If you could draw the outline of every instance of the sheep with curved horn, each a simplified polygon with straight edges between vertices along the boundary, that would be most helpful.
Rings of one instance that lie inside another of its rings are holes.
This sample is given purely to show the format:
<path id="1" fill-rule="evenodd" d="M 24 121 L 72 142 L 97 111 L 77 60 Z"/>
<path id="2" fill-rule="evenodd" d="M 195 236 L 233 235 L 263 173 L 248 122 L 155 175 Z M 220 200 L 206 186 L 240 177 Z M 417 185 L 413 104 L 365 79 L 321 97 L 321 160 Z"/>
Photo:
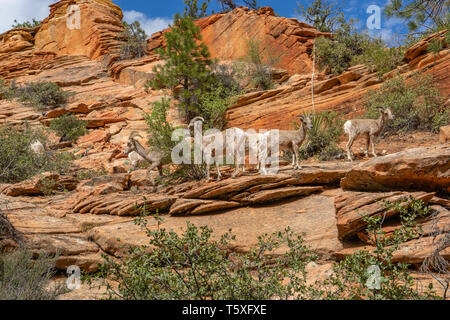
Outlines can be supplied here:
<path id="1" fill-rule="evenodd" d="M 140 144 L 136 139 L 137 137 L 144 138 L 140 134 L 135 131 L 132 131 L 128 139 L 127 145 L 124 151 L 124 155 L 128 155 L 131 162 L 133 163 L 132 159 L 130 159 L 130 153 L 134 152 L 146 161 L 150 162 L 150 166 L 148 172 L 152 171 L 155 168 L 157 168 L 161 177 L 163 175 L 162 168 L 163 153 L 159 151 L 155 151 L 147 149 Z"/>

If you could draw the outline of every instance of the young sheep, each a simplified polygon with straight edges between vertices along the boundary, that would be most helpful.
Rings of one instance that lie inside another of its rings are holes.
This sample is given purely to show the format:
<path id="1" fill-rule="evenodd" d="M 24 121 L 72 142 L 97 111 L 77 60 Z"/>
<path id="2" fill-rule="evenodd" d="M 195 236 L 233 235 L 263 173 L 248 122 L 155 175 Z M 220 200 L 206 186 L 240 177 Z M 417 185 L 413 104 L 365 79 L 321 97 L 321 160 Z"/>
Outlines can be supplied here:
<path id="1" fill-rule="evenodd" d="M 143 138 L 138 133 L 133 131 L 130 135 L 127 144 L 127 146 L 123 153 L 127 155 L 134 151 L 145 160 L 148 161 L 151 165 L 148 170 L 149 174 L 154 168 L 157 168 L 161 177 L 163 175 L 162 168 L 163 153 L 158 151 L 151 151 L 143 147 L 135 138 L 138 137 Z"/>
<path id="2" fill-rule="evenodd" d="M 130 162 L 131 166 L 130 170 L 128 172 L 130 173 L 138 168 L 139 163 L 140 163 L 146 160 L 135 151 L 133 151 L 128 154 L 128 158 Z"/>
<path id="3" fill-rule="evenodd" d="M 246 136 L 244 130 L 237 128 L 231 128 L 224 131 L 203 136 L 201 148 L 206 162 L 206 176 L 208 182 L 210 179 L 210 166 L 214 161 L 218 176 L 216 181 L 220 181 L 222 176 L 220 172 L 219 161 L 219 156 L 212 156 L 213 150 L 215 152 L 222 151 L 223 158 L 231 154 L 234 158 L 236 165 L 236 169 L 232 175 L 232 178 L 235 178 L 239 172 L 241 164 L 243 167 L 243 172 L 245 172 L 245 166 L 244 159 L 242 159 L 239 151 L 243 151 L 240 148 L 244 147 Z M 194 117 L 188 126 L 189 129 L 195 128 L 201 131 L 200 124 L 205 120 L 201 117 Z M 216 143 L 222 145 L 223 150 L 215 150 L 214 146 Z"/>
<path id="4" fill-rule="evenodd" d="M 43 144 L 38 140 L 37 140 L 31 144 L 30 147 L 33 152 L 38 155 L 42 155 L 45 154 L 45 148 Z"/>
<path id="5" fill-rule="evenodd" d="M 311 118 L 301 115 L 299 116 L 300 124 L 300 129 L 292 131 L 283 130 L 279 130 L 278 142 L 280 151 L 283 150 L 290 150 L 292 153 L 292 165 L 294 170 L 301 169 L 299 162 L 299 149 L 305 140 L 307 135 L 307 131 L 312 128 L 312 123 Z M 266 167 L 265 169 L 268 154 L 270 150 L 271 141 L 274 137 L 274 131 L 270 130 L 264 134 L 260 143 L 259 157 L 260 165 L 259 163 L 261 174 L 267 174 Z"/>
<path id="6" fill-rule="evenodd" d="M 353 161 L 352 146 L 356 138 L 361 135 L 366 135 L 366 140 L 367 144 L 365 153 L 368 158 L 369 156 L 369 143 L 372 147 L 372 153 L 374 157 L 377 157 L 374 144 L 375 140 L 380 135 L 389 119 L 395 119 L 390 109 L 388 108 L 383 110 L 382 110 L 379 118 L 375 120 L 373 119 L 358 119 L 348 120 L 344 125 L 344 129 L 345 133 L 349 136 L 349 140 L 347 144 L 347 150 L 348 160 Z"/>

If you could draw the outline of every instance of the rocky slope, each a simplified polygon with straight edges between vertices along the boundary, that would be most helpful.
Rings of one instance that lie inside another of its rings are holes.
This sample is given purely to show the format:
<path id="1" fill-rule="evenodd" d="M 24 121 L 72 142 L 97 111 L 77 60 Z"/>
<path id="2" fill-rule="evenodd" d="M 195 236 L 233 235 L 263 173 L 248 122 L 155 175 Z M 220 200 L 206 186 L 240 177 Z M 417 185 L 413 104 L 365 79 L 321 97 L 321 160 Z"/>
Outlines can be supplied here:
<path id="1" fill-rule="evenodd" d="M 78 156 L 73 167 L 74 172 L 84 169 L 106 170 L 107 175 L 83 180 L 50 174 L 46 176 L 65 186 L 68 192 L 50 196 L 41 195 L 39 177 L 13 185 L 0 185 L 0 207 L 35 253 L 41 250 L 60 253 L 57 267 L 63 269 L 75 263 L 87 271 L 95 271 L 103 253 L 120 258 L 124 253 L 123 244 L 137 245 L 147 243 L 146 235 L 132 222 L 138 213 L 137 204 L 164 214 L 164 226 L 178 230 L 189 220 L 195 224 L 212 226 L 219 235 L 232 228 L 237 237 L 233 250 L 244 250 L 253 244 L 258 235 L 284 229 L 287 225 L 297 232 L 304 233 L 308 243 L 320 256 L 320 272 L 328 270 L 331 262 L 364 247 L 369 249 L 373 243 L 362 231 L 365 225 L 361 216 L 372 216 L 381 213 L 380 199 L 402 199 L 414 194 L 436 210 L 440 229 L 449 232 L 450 150 L 448 128 L 441 128 L 441 140 L 434 134 L 425 139 L 427 145 L 418 149 L 416 136 L 409 136 L 402 145 L 389 142 L 388 155 L 367 161 L 354 162 L 309 163 L 300 171 L 293 171 L 288 167 L 282 167 L 278 175 L 263 177 L 252 171 L 235 179 L 229 179 L 230 168 L 222 168 L 226 179 L 221 182 L 193 182 L 153 188 L 143 169 L 128 174 L 129 165 L 121 154 L 128 136 L 134 130 L 145 132 L 144 113 L 151 111 L 150 103 L 164 96 L 164 91 L 144 91 L 143 85 L 152 75 L 153 66 L 160 62 L 152 50 L 164 44 L 161 31 L 148 39 L 149 53 L 145 58 L 128 61 L 117 61 L 118 35 L 121 31 L 122 11 L 109 0 L 63 0 L 52 5 L 50 15 L 39 28 L 31 29 L 14 29 L 0 35 L 0 77 L 20 83 L 43 80 L 55 82 L 65 89 L 75 93 L 68 105 L 43 114 L 16 102 L 0 101 L 0 124 L 22 124 L 26 121 L 35 126 L 46 126 L 51 119 L 70 112 L 88 121 L 89 133 L 73 145 L 52 146 L 73 152 Z M 243 96 L 227 113 L 228 125 L 246 128 L 289 128 L 296 115 L 311 108 L 311 59 L 309 53 L 314 37 L 320 35 L 313 27 L 293 19 L 276 17 L 270 7 L 255 11 L 239 8 L 227 14 L 220 13 L 197 21 L 203 36 L 214 57 L 224 60 L 235 60 L 241 58 L 245 39 L 250 36 L 261 39 L 264 46 L 280 48 L 284 53 L 278 86 L 273 90 L 249 93 Z M 363 97 L 370 90 L 377 88 L 384 81 L 364 66 L 354 66 L 339 76 L 316 75 L 315 88 L 317 110 L 337 110 L 351 117 L 361 113 Z M 436 57 L 426 52 L 429 41 L 439 34 L 426 39 L 407 51 L 403 65 L 384 78 L 390 77 L 397 71 L 407 76 L 418 69 L 433 76 L 448 104 L 450 91 L 449 71 L 450 49 L 445 49 Z M 420 221 L 425 231 L 421 238 L 408 241 L 395 255 L 395 260 L 419 264 L 433 252 L 433 224 L 428 220 Z M 66 26 L 68 4 L 78 4 L 81 9 L 81 30 L 69 30 Z M 391 212 L 387 231 L 395 230 L 397 212 Z M 170 119 L 180 124 L 177 111 L 171 110 Z M 440 254 L 450 259 L 450 251 L 448 247 Z"/>

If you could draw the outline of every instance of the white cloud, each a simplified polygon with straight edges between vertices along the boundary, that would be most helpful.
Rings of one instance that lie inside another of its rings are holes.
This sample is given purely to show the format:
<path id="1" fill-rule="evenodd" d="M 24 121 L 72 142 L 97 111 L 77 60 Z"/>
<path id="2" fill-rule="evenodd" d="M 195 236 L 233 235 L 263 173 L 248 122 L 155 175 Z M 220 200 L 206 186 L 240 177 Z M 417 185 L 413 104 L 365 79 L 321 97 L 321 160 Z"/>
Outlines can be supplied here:
<path id="1" fill-rule="evenodd" d="M 172 21 L 172 19 L 163 17 L 149 18 L 144 13 L 133 10 L 129 11 L 124 11 L 124 20 L 129 23 L 136 21 L 136 20 L 140 22 L 142 28 L 144 29 L 148 36 L 150 36 L 154 33 L 166 29 Z"/>
<path id="2" fill-rule="evenodd" d="M 1 0 L 2 10 L 0 10 L 0 34 L 10 29 L 13 24 L 15 19 L 19 22 L 30 21 L 34 18 L 34 19 L 39 20 L 43 20 L 48 16 L 50 11 L 48 6 L 53 3 L 57 2 L 57 0 Z"/>

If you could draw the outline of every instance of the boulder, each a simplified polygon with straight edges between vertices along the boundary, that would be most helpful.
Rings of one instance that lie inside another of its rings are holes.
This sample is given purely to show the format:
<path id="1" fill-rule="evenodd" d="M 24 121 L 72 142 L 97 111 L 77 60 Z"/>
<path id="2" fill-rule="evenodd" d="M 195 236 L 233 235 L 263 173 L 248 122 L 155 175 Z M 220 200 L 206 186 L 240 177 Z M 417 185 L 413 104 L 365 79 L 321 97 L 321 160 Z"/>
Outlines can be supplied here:
<path id="1" fill-rule="evenodd" d="M 148 213 L 161 212 L 166 212 L 176 200 L 177 198 L 172 196 L 148 194 L 138 195 L 131 193 L 124 193 L 119 193 L 104 195 L 92 196 L 88 198 L 82 198 L 74 205 L 73 210 L 74 213 L 80 213 L 84 214 L 88 213 L 95 214 L 106 214 L 122 216 L 134 216 L 139 215 L 144 208 Z"/>
<path id="2" fill-rule="evenodd" d="M 257 237 L 267 233 L 282 231 L 289 226 L 295 233 L 303 234 L 306 243 L 324 258 L 328 258 L 343 249 L 343 245 L 338 239 L 336 224 L 335 211 L 333 204 L 333 198 L 319 195 L 313 196 L 301 199 L 286 201 L 275 206 L 257 207 L 247 207 L 232 209 L 223 214 L 201 215 L 193 215 L 188 217 L 180 216 L 166 216 L 159 227 L 179 233 L 185 229 L 187 220 L 198 226 L 208 226 L 214 230 L 213 238 L 217 239 L 231 229 L 233 234 L 236 235 L 236 240 L 232 242 L 230 250 L 245 251 L 257 244 Z M 126 245 L 137 246 L 148 245 L 148 238 L 144 230 L 131 221 L 102 226 L 91 229 L 89 233 L 92 238 L 105 252 L 119 257 L 126 253 Z M 157 222 L 149 216 L 147 225 L 152 231 L 156 228 Z M 176 206 L 180 206 L 184 204 L 179 202 Z M 188 202 L 183 203 L 188 206 Z"/>
<path id="3" fill-rule="evenodd" d="M 450 187 L 450 145 L 446 144 L 436 146 L 415 148 L 370 160 L 355 167 L 341 180 L 341 187 L 345 189 L 368 191 L 409 190 L 421 190 L 442 192 L 446 192 Z"/>
<path id="4" fill-rule="evenodd" d="M 450 125 L 439 128 L 441 129 L 440 130 L 440 143 L 445 144 L 450 142 Z"/>
<path id="5" fill-rule="evenodd" d="M 355 192 L 345 192 L 334 199 L 335 200 L 337 223 L 337 227 L 340 239 L 344 239 L 356 234 L 366 228 L 367 224 L 364 220 L 365 217 L 370 217 L 379 216 L 385 214 L 385 219 L 388 219 L 399 214 L 394 210 L 387 210 L 383 202 L 384 201 L 394 202 L 397 201 L 403 201 L 403 205 L 406 206 L 408 198 L 412 196 L 417 199 L 422 200 L 426 205 L 433 197 L 435 193 L 417 192 L 412 193 L 396 191 L 396 192 L 377 193 Z"/>
<path id="6" fill-rule="evenodd" d="M 2 192 L 8 196 L 14 197 L 26 195 L 27 196 L 39 195 L 43 195 L 46 193 L 54 191 L 63 191 L 65 190 L 70 191 L 75 190 L 79 182 L 76 178 L 71 177 L 67 176 L 61 176 L 57 174 L 53 173 L 43 173 L 43 174 L 28 180 L 15 184 L 6 187 Z"/>

